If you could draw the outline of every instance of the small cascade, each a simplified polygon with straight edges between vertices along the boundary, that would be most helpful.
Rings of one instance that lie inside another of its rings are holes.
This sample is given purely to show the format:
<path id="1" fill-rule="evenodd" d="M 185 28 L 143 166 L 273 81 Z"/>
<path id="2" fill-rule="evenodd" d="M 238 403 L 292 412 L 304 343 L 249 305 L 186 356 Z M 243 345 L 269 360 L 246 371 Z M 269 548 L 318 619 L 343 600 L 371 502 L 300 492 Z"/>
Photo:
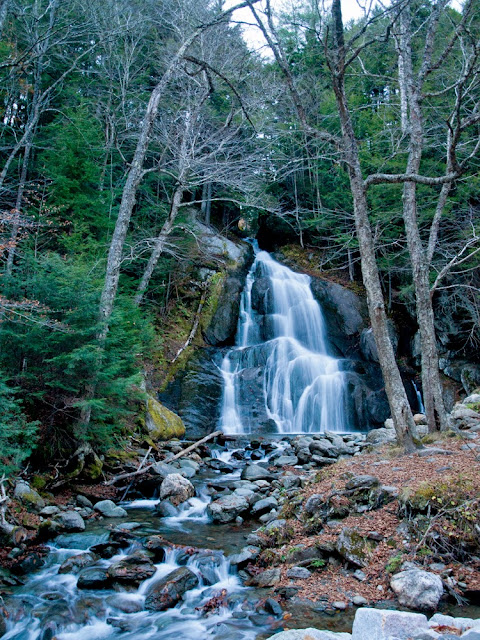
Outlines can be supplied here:
<path id="1" fill-rule="evenodd" d="M 418 406 L 418 412 L 422 414 L 425 414 L 425 408 L 423 402 L 422 396 L 414 380 L 412 380 L 412 384 L 414 388 L 416 395 Z"/>
<path id="2" fill-rule="evenodd" d="M 247 278 L 242 298 L 235 346 L 224 357 L 221 369 L 224 382 L 220 427 L 227 434 L 240 434 L 264 431 L 283 433 L 299 433 L 331 431 L 343 432 L 347 430 L 345 406 L 345 377 L 340 368 L 338 359 L 330 355 L 322 311 L 311 290 L 309 276 L 297 273 L 274 260 L 268 252 L 261 251 L 254 242 L 255 259 Z"/>

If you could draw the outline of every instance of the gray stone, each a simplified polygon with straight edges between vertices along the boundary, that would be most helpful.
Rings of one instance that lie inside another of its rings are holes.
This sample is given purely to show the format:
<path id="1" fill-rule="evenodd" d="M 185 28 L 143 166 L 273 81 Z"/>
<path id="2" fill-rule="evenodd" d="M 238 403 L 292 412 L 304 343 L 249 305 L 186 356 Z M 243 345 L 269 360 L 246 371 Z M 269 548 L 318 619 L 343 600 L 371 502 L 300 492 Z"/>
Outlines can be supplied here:
<path id="1" fill-rule="evenodd" d="M 287 578 L 298 579 L 305 579 L 311 576 L 311 571 L 310 571 L 304 567 L 293 567 L 287 570 Z"/>
<path id="2" fill-rule="evenodd" d="M 369 475 L 359 475 L 353 477 L 346 483 L 345 487 L 347 490 L 368 489 L 378 485 L 380 481 L 376 477 Z"/>
<path id="3" fill-rule="evenodd" d="M 331 457 L 337 457 L 338 453 L 330 440 L 323 438 L 321 439 L 312 441 L 309 446 L 309 449 L 312 454 L 318 454 L 322 456 Z"/>
<path id="4" fill-rule="evenodd" d="M 367 599 L 360 595 L 355 595 L 352 600 L 353 604 L 356 606 L 364 606 L 369 603 L 368 602 Z"/>
<path id="5" fill-rule="evenodd" d="M 186 567 L 180 567 L 152 584 L 146 593 L 145 608 L 150 611 L 163 611 L 174 606 L 180 601 L 187 590 L 195 588 L 200 583 L 197 577 L 191 570 Z"/>
<path id="6" fill-rule="evenodd" d="M 93 508 L 93 505 L 91 501 L 86 497 L 80 494 L 76 496 L 76 501 L 78 506 L 91 509 Z"/>
<path id="7" fill-rule="evenodd" d="M 60 511 L 59 507 L 53 505 L 49 505 L 45 507 L 39 512 L 40 517 L 41 516 L 45 516 L 47 517 L 55 515 L 59 513 Z"/>
<path id="8" fill-rule="evenodd" d="M 143 581 L 155 575 L 156 569 L 149 557 L 143 551 L 138 551 L 110 565 L 107 571 L 108 576 L 116 583 L 138 585 Z"/>
<path id="9" fill-rule="evenodd" d="M 261 588 L 272 587 L 279 583 L 281 579 L 281 570 L 278 568 L 271 568 L 273 569 L 268 569 L 259 574 L 258 574 L 251 579 L 250 583 Z"/>
<path id="10" fill-rule="evenodd" d="M 353 573 L 353 577 L 362 582 L 366 580 L 366 574 L 362 571 L 359 569 L 358 569 Z"/>
<path id="11" fill-rule="evenodd" d="M 62 526 L 66 532 L 84 531 L 86 526 L 84 521 L 78 512 L 74 511 L 68 511 L 57 514 L 56 519 Z"/>
<path id="12" fill-rule="evenodd" d="M 234 494 L 230 494 L 210 503 L 207 507 L 207 512 L 214 522 L 226 523 L 234 521 L 240 514 L 248 510 L 249 506 L 249 503 L 246 497 Z"/>
<path id="13" fill-rule="evenodd" d="M 396 435 L 394 430 L 383 428 L 373 429 L 368 433 L 366 438 L 366 442 L 375 446 L 379 446 L 385 444 L 392 443 L 396 441 Z"/>
<path id="14" fill-rule="evenodd" d="M 94 506 L 94 509 L 100 513 L 105 517 L 125 517 L 128 515 L 125 509 L 116 505 L 112 500 L 105 500 L 97 502 Z"/>
<path id="15" fill-rule="evenodd" d="M 271 636 L 269 640 L 344 640 L 352 640 L 352 635 L 348 633 L 327 631 L 323 631 L 312 628 L 308 628 L 304 629 L 298 629 L 285 631 Z"/>
<path id="16" fill-rule="evenodd" d="M 459 630 L 459 631 L 464 632 L 476 626 L 480 626 L 480 620 L 476 620 L 471 618 L 463 617 L 454 617 L 449 615 L 445 615 L 440 613 L 436 613 L 430 618 L 429 623 L 430 626 L 442 626 L 452 627 Z"/>
<path id="17" fill-rule="evenodd" d="M 286 490 L 289 490 L 293 488 L 299 487 L 301 483 L 300 476 L 288 475 L 286 476 L 285 476 L 281 479 L 282 485 Z"/>
<path id="18" fill-rule="evenodd" d="M 420 614 L 387 610 L 380 610 L 366 607 L 357 610 L 353 624 L 352 635 L 352 640 L 389 640 L 393 638 L 400 640 L 410 640 L 413 634 L 425 630 L 429 629 L 426 615 Z"/>
<path id="19" fill-rule="evenodd" d="M 442 638 L 445 638 L 445 636 L 440 634 L 432 629 L 428 629 L 430 630 L 424 630 L 420 631 L 412 636 L 412 640 L 438 640 Z"/>
<path id="20" fill-rule="evenodd" d="M 420 569 L 410 569 L 396 574 L 391 578 L 390 585 L 392 589 L 396 594 L 401 605 L 414 609 L 424 610 L 431 610 L 436 608 L 440 599 L 443 594 L 443 586 L 442 581 L 438 575 L 424 571 Z"/>
<path id="21" fill-rule="evenodd" d="M 189 480 L 178 473 L 173 474 L 169 474 L 163 481 L 160 487 L 160 496 L 161 500 L 167 499 L 175 506 L 177 506 L 195 495 L 195 488 Z"/>
<path id="22" fill-rule="evenodd" d="M 110 584 L 110 580 L 107 574 L 107 570 L 105 568 L 95 567 L 84 569 L 80 574 L 77 583 L 77 588 L 82 589 L 102 589 L 107 588 Z"/>
<path id="23" fill-rule="evenodd" d="M 480 629 L 476 630 L 475 629 L 472 629 L 467 631 L 460 637 L 464 640 L 480 640 Z"/>
<path id="24" fill-rule="evenodd" d="M 244 480 L 254 481 L 259 480 L 267 480 L 272 479 L 272 475 L 264 466 L 253 464 L 251 464 L 246 466 L 243 470 L 240 477 Z"/>
<path id="25" fill-rule="evenodd" d="M 298 464 L 298 458 L 295 456 L 290 456 L 286 455 L 284 456 L 280 456 L 275 460 L 274 465 L 278 467 L 290 466 L 294 466 Z"/>
<path id="26" fill-rule="evenodd" d="M 240 553 L 229 556 L 228 560 L 229 560 L 231 565 L 236 565 L 234 566 L 240 567 L 244 566 L 257 558 L 260 552 L 260 547 L 254 546 L 248 546 L 241 549 Z"/>
<path id="27" fill-rule="evenodd" d="M 95 554 L 87 552 L 70 557 L 66 559 L 58 569 L 58 573 L 62 574 L 65 573 L 72 573 L 74 574 L 87 567 L 90 566 L 96 562 L 97 558 Z"/>
<path id="28" fill-rule="evenodd" d="M 344 527 L 342 530 L 336 542 L 336 549 L 340 555 L 358 567 L 363 567 L 366 563 L 366 549 L 365 540 L 356 529 Z"/>
<path id="29" fill-rule="evenodd" d="M 265 513 L 277 508 L 278 506 L 278 501 L 273 497 L 268 497 L 263 499 L 262 499 L 255 503 L 252 507 L 250 512 L 257 515 Z"/>
<path id="30" fill-rule="evenodd" d="M 42 510 L 45 506 L 45 502 L 35 489 L 31 488 L 27 482 L 21 480 L 17 482 L 14 491 L 14 498 L 20 501 L 28 508 L 38 511 Z"/>
<path id="31" fill-rule="evenodd" d="M 465 398 L 462 403 L 462 404 L 466 405 L 471 404 L 480 404 L 480 394 L 478 393 L 473 393 Z"/>
<path id="32" fill-rule="evenodd" d="M 314 515 L 321 508 L 325 501 L 323 495 L 319 494 L 314 494 L 308 498 L 303 507 L 303 510 L 309 515 Z"/>
<path id="33" fill-rule="evenodd" d="M 163 500 L 155 506 L 155 512 L 161 517 L 171 517 L 176 516 L 178 512 L 176 506 L 175 508 L 169 500 Z"/>

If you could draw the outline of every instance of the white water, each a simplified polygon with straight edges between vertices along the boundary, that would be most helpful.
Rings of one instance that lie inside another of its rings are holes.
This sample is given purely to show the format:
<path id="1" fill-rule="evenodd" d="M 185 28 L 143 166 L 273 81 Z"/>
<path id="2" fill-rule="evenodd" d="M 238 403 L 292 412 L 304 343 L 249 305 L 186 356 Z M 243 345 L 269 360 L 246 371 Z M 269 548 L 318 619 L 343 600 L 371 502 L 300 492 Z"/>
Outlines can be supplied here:
<path id="1" fill-rule="evenodd" d="M 259 412 L 275 424 L 277 433 L 299 433 L 347 430 L 345 414 L 345 377 L 339 366 L 339 360 L 329 354 L 325 325 L 320 306 L 314 298 L 310 286 L 310 276 L 298 274 L 276 261 L 266 252 L 254 245 L 256 255 L 242 295 L 236 345 L 224 358 L 221 369 L 224 382 L 220 427 L 226 434 L 239 434 L 263 431 L 258 419 Z M 252 307 L 255 280 L 261 279 L 269 284 L 263 299 L 264 313 L 260 313 Z"/>
<path id="2" fill-rule="evenodd" d="M 412 384 L 414 388 L 416 394 L 418 405 L 418 409 L 419 413 L 424 414 L 425 414 L 425 408 L 423 402 L 422 396 L 414 380 L 412 380 Z"/>

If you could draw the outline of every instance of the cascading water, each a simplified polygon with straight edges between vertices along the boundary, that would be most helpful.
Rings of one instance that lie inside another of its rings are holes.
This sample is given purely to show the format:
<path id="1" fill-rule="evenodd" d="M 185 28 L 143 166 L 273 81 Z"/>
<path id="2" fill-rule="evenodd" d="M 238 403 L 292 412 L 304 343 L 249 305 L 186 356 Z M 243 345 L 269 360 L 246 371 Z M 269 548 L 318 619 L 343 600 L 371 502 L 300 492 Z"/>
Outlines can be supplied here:
<path id="1" fill-rule="evenodd" d="M 313 296 L 308 275 L 296 273 L 274 260 L 268 252 L 260 250 L 254 242 L 255 260 L 247 277 L 242 299 L 235 347 L 226 354 L 221 367 L 224 383 L 220 427 L 227 434 L 238 434 L 262 431 L 266 428 L 281 433 L 298 433 L 332 431 L 342 432 L 347 430 L 345 406 L 345 377 L 339 366 L 339 360 L 329 354 L 325 325 L 320 306 Z"/>

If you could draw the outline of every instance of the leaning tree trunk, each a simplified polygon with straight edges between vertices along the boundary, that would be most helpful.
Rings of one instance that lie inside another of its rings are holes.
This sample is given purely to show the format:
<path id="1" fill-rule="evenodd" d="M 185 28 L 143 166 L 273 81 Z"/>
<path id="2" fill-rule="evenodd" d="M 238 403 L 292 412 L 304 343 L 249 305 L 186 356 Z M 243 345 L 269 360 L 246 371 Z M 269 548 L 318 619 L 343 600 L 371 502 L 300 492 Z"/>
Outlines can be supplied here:
<path id="1" fill-rule="evenodd" d="M 334 43 L 332 73 L 333 85 L 341 126 L 345 161 L 347 165 L 353 201 L 356 231 L 359 247 L 363 280 L 366 289 L 369 314 L 391 412 L 398 441 L 409 451 L 414 450 L 419 444 L 412 413 L 398 367 L 388 329 L 387 317 L 376 260 L 373 236 L 368 215 L 368 205 L 359 156 L 359 152 L 345 91 L 344 79 L 345 63 L 345 48 L 340 0 L 334 0 L 332 5 L 333 33 Z"/>
<path id="2" fill-rule="evenodd" d="M 444 403 L 442 386 L 440 377 L 433 309 L 429 283 L 429 268 L 428 253 L 421 239 L 417 215 L 417 191 L 415 182 L 405 182 L 403 192 L 403 216 L 411 264 L 416 303 L 416 312 L 421 346 L 422 391 L 429 432 L 448 428 L 448 418 Z M 405 6 L 400 16 L 399 57 L 399 81 L 401 88 L 402 103 L 406 103 L 402 108 L 402 113 L 408 113 L 408 129 L 410 138 L 407 175 L 417 174 L 420 169 L 424 136 L 422 114 L 419 95 L 421 80 L 415 81 L 412 62 L 410 8 Z"/>
<path id="3" fill-rule="evenodd" d="M 168 238 L 173 228 L 180 206 L 184 191 L 184 187 L 180 185 L 175 189 L 169 214 L 157 238 L 149 260 L 137 290 L 135 298 L 135 304 L 140 305 L 144 295 L 159 259 L 163 252 Z"/>

